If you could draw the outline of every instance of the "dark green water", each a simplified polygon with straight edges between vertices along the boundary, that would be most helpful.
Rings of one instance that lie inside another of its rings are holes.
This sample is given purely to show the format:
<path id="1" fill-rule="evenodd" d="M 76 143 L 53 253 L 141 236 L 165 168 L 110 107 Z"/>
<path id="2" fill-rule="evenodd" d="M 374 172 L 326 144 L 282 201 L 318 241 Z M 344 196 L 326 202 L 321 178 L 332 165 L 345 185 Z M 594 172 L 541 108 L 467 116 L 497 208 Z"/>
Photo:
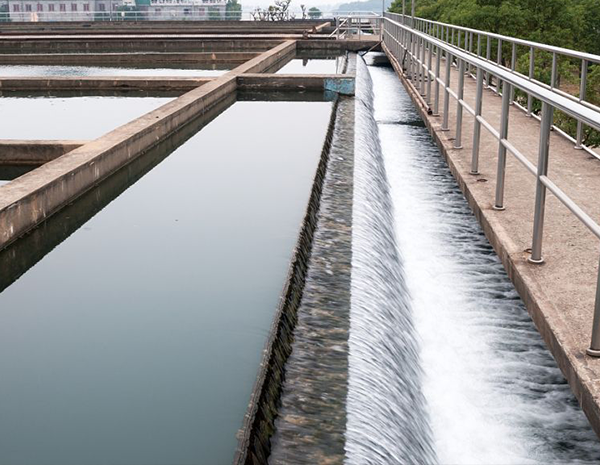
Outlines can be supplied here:
<path id="1" fill-rule="evenodd" d="M 237 102 L 48 253 L 0 295 L 0 463 L 13 465 L 170 464 L 230 464 L 236 444 L 235 434 L 242 421 L 307 202 L 332 106 L 323 102 Z M 47 237 L 45 229 L 68 237 L 71 218 L 83 214 L 75 203 L 56 223 L 28 237 L 35 244 Z M 82 208 L 90 208 L 100 199 L 102 185 L 83 199 Z M 15 266 L 21 256 L 17 245 L 4 252 Z M 0 277 L 7 286 L 18 275 Z M 125 173 L 125 179 L 135 178 L 135 173 Z"/>

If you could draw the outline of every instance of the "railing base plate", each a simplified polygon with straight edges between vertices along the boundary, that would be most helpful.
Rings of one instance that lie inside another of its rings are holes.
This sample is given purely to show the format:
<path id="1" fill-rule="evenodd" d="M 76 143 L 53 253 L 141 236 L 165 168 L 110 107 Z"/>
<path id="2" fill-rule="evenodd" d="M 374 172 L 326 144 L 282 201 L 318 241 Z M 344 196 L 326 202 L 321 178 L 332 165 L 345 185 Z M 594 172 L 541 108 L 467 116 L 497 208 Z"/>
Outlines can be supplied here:
<path id="1" fill-rule="evenodd" d="M 600 350 L 596 350 L 591 348 L 587 348 L 589 349 L 586 349 L 586 354 L 591 357 L 600 357 Z"/>

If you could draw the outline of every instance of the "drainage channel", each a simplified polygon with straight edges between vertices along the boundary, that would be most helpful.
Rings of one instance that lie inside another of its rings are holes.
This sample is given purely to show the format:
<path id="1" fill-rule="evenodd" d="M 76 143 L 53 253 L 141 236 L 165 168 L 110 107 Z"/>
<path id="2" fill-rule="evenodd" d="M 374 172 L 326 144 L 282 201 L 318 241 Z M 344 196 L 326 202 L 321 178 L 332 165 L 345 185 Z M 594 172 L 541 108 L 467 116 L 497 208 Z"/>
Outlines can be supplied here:
<path id="1" fill-rule="evenodd" d="M 296 242 L 319 162 L 331 112 L 331 102 L 238 102 L 178 148 L 167 146 L 166 153 L 153 152 L 119 171 L 113 187 L 103 183 L 1 253 L 3 269 L 0 299 L 0 370 L 4 374 L 0 383 L 0 462 L 15 464 L 155 464 L 230 463 L 236 446 L 236 433 L 242 421 Z M 303 144 L 289 143 L 300 138 Z M 131 171 L 138 166 L 142 174 Z"/>
<path id="2" fill-rule="evenodd" d="M 382 409 L 358 410 L 349 425 L 349 463 L 390 463 L 390 451 L 405 455 L 406 431 L 425 421 L 429 433 L 408 444 L 411 453 L 402 463 L 515 463 L 599 463 L 600 444 L 530 318 L 496 255 L 483 234 L 451 174 L 407 94 L 391 68 L 369 67 L 374 89 L 374 113 L 383 161 L 382 169 L 388 185 L 390 213 L 398 255 L 390 249 L 387 259 L 399 260 L 404 279 L 391 281 L 388 292 L 401 292 L 409 322 L 394 327 L 379 344 L 361 345 L 357 364 L 369 359 L 382 375 L 366 395 L 381 402 Z M 398 428 L 388 428 L 398 402 L 412 402 L 413 414 L 418 404 L 408 388 L 395 395 L 395 386 L 411 387 L 405 381 L 407 370 L 415 372 L 412 379 L 424 401 L 416 423 L 407 416 L 397 416 Z M 403 359 L 375 356 L 380 351 L 387 352 L 397 341 L 406 350 L 407 332 L 414 352 L 409 365 L 402 365 Z M 386 327 L 372 324 L 362 327 L 362 338 L 370 339 Z M 375 434 L 367 437 L 360 429 L 365 423 Z M 369 311 L 382 314 L 374 305 Z M 396 407 L 385 407 L 385 399 Z M 423 460 L 423 450 L 431 451 Z M 368 321 L 377 320 L 370 314 Z M 351 343 L 351 372 L 353 364 Z"/>
<path id="3" fill-rule="evenodd" d="M 530 318 L 405 90 L 390 67 L 368 67 L 358 61 L 357 94 L 352 105 L 356 125 L 353 143 L 353 158 L 336 157 L 336 140 L 343 140 L 342 124 L 336 124 L 304 292 L 298 311 L 271 443 L 269 464 L 379 464 L 404 463 L 427 464 L 492 464 L 599 463 L 600 444 Z M 341 100 L 337 123 L 345 118 Z"/>

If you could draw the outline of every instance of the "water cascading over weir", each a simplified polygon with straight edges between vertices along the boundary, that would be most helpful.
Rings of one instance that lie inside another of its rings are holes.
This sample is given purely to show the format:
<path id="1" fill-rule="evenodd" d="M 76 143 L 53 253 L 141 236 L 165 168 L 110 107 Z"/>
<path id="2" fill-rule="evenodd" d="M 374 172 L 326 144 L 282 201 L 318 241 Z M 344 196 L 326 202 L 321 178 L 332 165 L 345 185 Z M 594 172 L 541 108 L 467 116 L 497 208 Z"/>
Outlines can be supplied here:
<path id="1" fill-rule="evenodd" d="M 390 67 L 367 67 L 360 56 L 356 65 L 356 96 L 339 102 L 307 272 L 307 278 L 290 343 L 290 355 L 283 367 L 283 383 L 267 462 L 273 464 L 335 463 L 360 464 L 511 463 L 594 463 L 600 456 L 599 444 L 520 301 L 402 85 Z M 354 129 L 351 143 L 347 135 L 351 120 Z M 550 420 L 544 425 L 539 416 L 543 413 Z M 440 350 L 437 341 L 444 341 L 445 350 Z"/>
<path id="2" fill-rule="evenodd" d="M 349 463 L 432 463 L 436 462 L 422 387 L 422 374 L 419 359 L 419 349 L 414 327 L 410 298 L 406 287 L 402 261 L 395 239 L 393 210 L 377 125 L 374 118 L 372 81 L 364 61 L 358 58 L 357 69 L 355 161 L 355 194 L 353 208 L 353 253 L 349 372 L 348 418 L 346 445 Z"/>

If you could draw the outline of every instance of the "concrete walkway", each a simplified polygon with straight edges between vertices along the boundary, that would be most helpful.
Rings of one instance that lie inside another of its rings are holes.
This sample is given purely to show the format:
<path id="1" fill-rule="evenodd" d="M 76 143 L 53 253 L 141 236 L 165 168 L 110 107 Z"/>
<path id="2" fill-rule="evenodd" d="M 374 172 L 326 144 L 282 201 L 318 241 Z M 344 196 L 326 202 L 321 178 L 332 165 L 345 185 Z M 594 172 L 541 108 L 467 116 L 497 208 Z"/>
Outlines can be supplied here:
<path id="1" fill-rule="evenodd" d="M 456 130 L 456 100 L 450 97 L 449 132 L 441 131 L 442 117 L 429 115 L 422 99 L 401 72 L 396 61 L 391 58 L 396 69 L 419 108 L 424 119 L 446 158 L 451 169 L 490 241 L 500 257 L 534 321 L 596 431 L 600 435 L 600 359 L 589 358 L 585 352 L 590 342 L 599 255 L 598 239 L 549 192 L 547 197 L 543 249 L 544 264 L 540 265 L 529 264 L 528 260 L 532 239 L 535 191 L 535 179 L 512 154 L 507 153 L 504 211 L 493 210 L 496 181 L 498 142 L 482 125 L 480 150 L 479 175 L 470 175 L 474 118 L 467 111 L 463 112 L 462 149 L 453 149 Z M 554 132 L 550 136 L 549 178 L 594 219 L 600 220 L 600 161 L 581 150 L 575 150 L 571 142 Z M 508 141 L 537 166 L 540 124 L 515 106 L 511 106 Z M 483 100 L 483 116 L 496 130 L 500 130 L 501 98 L 486 88 Z M 474 109 L 476 84 L 474 79 L 465 77 L 464 101 Z M 458 71 L 453 67 L 451 75 L 451 88 L 457 91 Z M 443 109 L 443 89 L 440 88 L 440 113 Z M 444 76 L 444 64 L 439 75 Z"/>

